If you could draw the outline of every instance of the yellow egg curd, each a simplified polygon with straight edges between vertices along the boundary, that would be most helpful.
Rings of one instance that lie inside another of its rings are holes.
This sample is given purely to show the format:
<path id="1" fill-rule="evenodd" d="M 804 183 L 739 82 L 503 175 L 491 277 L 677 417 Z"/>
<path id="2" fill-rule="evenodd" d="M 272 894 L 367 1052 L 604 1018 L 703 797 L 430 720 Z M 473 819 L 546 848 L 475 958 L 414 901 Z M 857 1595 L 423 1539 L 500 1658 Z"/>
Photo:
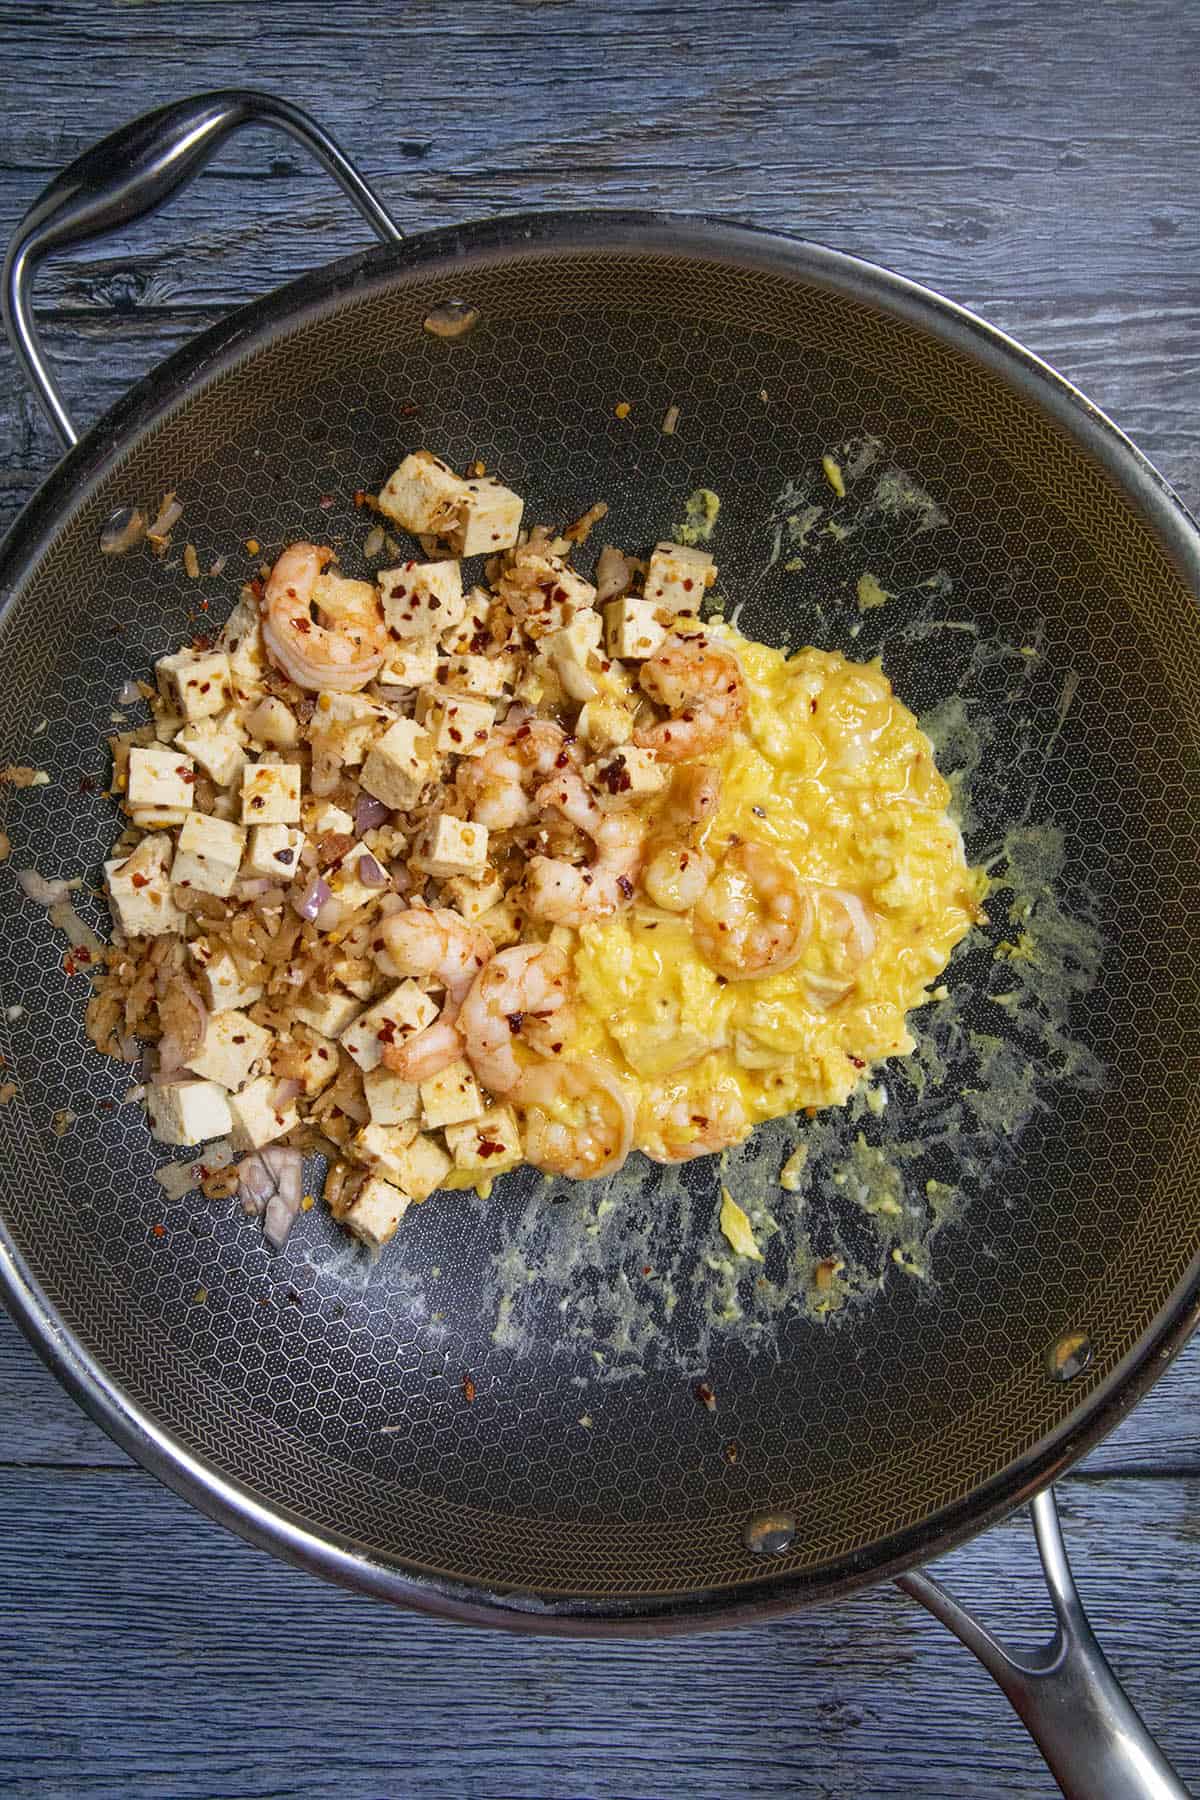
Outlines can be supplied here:
<path id="1" fill-rule="evenodd" d="M 905 1015 L 923 1001 L 980 912 L 987 877 L 967 865 L 960 831 L 948 812 L 950 790 L 937 768 L 930 743 L 879 667 L 810 648 L 791 657 L 715 624 L 708 632 L 735 651 L 745 673 L 747 706 L 741 724 L 719 750 L 701 759 L 720 774 L 720 801 L 690 846 L 711 860 L 712 878 L 702 903 L 683 914 L 662 910 L 641 896 L 625 915 L 584 927 L 573 943 L 577 999 L 571 1051 L 600 1059 L 627 1088 L 637 1107 L 635 1144 L 660 1160 L 681 1160 L 738 1142 L 761 1120 L 843 1104 L 873 1065 L 914 1048 Z"/>

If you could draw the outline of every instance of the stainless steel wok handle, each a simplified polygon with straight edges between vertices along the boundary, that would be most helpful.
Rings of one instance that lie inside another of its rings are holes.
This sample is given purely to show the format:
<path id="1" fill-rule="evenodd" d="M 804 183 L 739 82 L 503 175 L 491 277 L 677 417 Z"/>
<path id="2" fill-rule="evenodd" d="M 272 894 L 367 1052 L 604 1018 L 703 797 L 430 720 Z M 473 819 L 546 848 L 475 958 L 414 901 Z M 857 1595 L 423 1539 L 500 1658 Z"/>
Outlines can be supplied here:
<path id="1" fill-rule="evenodd" d="M 306 147 L 330 173 L 380 238 L 389 243 L 400 242 L 403 232 L 337 144 L 301 108 L 257 91 L 229 89 L 200 95 L 162 107 L 119 129 L 80 156 L 44 190 L 15 231 L 4 263 L 2 301 L 4 325 L 15 353 L 63 445 L 70 449 L 79 436 L 39 342 L 32 310 L 32 282 L 37 263 L 49 251 L 69 247 L 118 228 L 156 209 L 195 176 L 228 135 L 242 127 L 270 126 L 282 130 Z"/>
<path id="2" fill-rule="evenodd" d="M 1007 1649 L 929 1575 L 919 1570 L 900 1577 L 897 1584 L 951 1630 L 994 1677 L 1034 1739 L 1067 1800 L 1188 1800 L 1188 1793 L 1121 1688 L 1089 1624 L 1071 1573 L 1052 1488 L 1034 1498 L 1031 1509 L 1037 1546 L 1057 1622 L 1053 1640 L 1021 1659 Z"/>

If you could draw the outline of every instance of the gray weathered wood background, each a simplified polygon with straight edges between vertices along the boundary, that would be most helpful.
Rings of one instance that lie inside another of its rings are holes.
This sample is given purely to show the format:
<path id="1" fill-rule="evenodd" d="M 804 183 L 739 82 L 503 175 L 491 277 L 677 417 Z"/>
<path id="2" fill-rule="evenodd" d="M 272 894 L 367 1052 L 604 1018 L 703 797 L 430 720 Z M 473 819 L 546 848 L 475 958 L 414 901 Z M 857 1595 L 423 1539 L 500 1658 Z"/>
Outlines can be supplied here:
<path id="1" fill-rule="evenodd" d="M 890 264 L 987 313 L 1076 380 L 1126 427 L 1193 505 L 1200 504 L 1200 11 L 1187 0 L 1009 0 L 841 0 L 841 4 L 495 0 L 487 8 L 414 0 L 407 5 L 72 0 L 31 6 L 0 0 L 6 102 L 0 122 L 0 222 L 7 232 L 44 183 L 85 145 L 138 111 L 191 90 L 230 84 L 267 86 L 317 111 L 412 229 L 495 211 L 597 202 L 715 211 L 797 231 Z M 759 1630 L 660 1646 L 510 1641 L 390 1613 L 281 1567 L 210 1526 L 134 1467 L 73 1408 L 6 1322 L 0 1342 L 0 1790 L 30 1796 L 519 1796 L 802 1795 L 1047 1796 L 1054 1786 L 990 1682 L 933 1622 L 889 1590 Z M 169 350 L 240 301 L 358 245 L 363 229 L 318 173 L 281 139 L 240 138 L 167 215 L 47 268 L 39 285 L 45 332 L 76 414 L 88 421 Z M 1195 1422 L 1200 1346 L 1182 1358 L 1139 1412 L 1062 1487 L 1063 1513 L 1085 1598 L 1116 1668 L 1191 1785 L 1200 1786 L 1200 1451 Z M 1019 1518 L 949 1560 L 943 1572 L 1005 1632 L 1026 1642 L 1045 1620 L 1028 1530 Z M 55 459 L 53 439 L 0 351 L 0 526 L 7 525 Z"/>

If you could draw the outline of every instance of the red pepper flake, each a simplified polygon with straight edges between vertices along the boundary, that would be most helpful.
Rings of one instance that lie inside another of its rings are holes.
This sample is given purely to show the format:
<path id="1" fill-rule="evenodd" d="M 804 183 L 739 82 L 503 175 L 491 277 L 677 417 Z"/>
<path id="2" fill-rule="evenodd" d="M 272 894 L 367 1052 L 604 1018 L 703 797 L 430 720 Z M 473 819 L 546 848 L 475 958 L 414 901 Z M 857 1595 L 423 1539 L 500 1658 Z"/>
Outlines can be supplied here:
<path id="1" fill-rule="evenodd" d="M 507 1021 L 510 1031 L 514 1036 L 520 1033 L 523 1026 L 524 1018 L 524 1012 L 515 1012 L 507 1016 Z"/>
<path id="2" fill-rule="evenodd" d="M 644 1277 L 649 1277 L 653 1273 L 651 1265 L 644 1265 L 641 1272 Z"/>
<path id="3" fill-rule="evenodd" d="M 854 1067 L 861 1070 L 866 1066 L 864 1060 L 858 1057 L 848 1053 L 848 1059 Z"/>
<path id="4" fill-rule="evenodd" d="M 205 652 L 211 650 L 214 646 L 214 639 L 206 635 L 202 635 L 192 640 L 191 648 L 197 652 Z"/>
<path id="5" fill-rule="evenodd" d="M 716 1395 L 714 1390 L 709 1383 L 702 1381 L 695 1386 L 694 1393 L 696 1400 L 710 1412 L 715 1412 L 717 1404 Z"/>
<path id="6" fill-rule="evenodd" d="M 478 1155 L 485 1158 L 502 1153 L 503 1146 L 499 1143 L 489 1139 L 480 1139 L 477 1144 Z"/>
<path id="7" fill-rule="evenodd" d="M 131 884 L 136 890 L 148 886 L 150 878 L 139 872 L 135 872 L 130 878 Z"/>
<path id="8" fill-rule="evenodd" d="M 261 601 L 265 590 L 263 580 L 256 575 L 248 584 L 252 595 L 255 599 Z"/>
<path id="9" fill-rule="evenodd" d="M 469 1373 L 464 1372 L 462 1379 L 462 1389 L 464 1398 L 468 1404 L 473 1403 L 476 1397 L 476 1384 Z"/>
<path id="10" fill-rule="evenodd" d="M 153 1235 L 157 1238 L 163 1238 L 166 1234 L 166 1229 L 163 1224 L 157 1223 L 152 1227 Z"/>
<path id="11" fill-rule="evenodd" d="M 318 504 L 322 510 L 328 510 L 332 509 L 336 502 L 335 497 L 331 494 L 326 494 L 321 496 Z"/>
<path id="12" fill-rule="evenodd" d="M 416 416 L 419 409 L 416 403 L 409 402 L 402 406 L 399 410 L 399 416 L 403 418 L 410 418 Z"/>
<path id="13" fill-rule="evenodd" d="M 85 776 L 80 778 L 77 791 L 81 794 L 90 794 L 95 791 L 96 783 L 90 778 Z"/>

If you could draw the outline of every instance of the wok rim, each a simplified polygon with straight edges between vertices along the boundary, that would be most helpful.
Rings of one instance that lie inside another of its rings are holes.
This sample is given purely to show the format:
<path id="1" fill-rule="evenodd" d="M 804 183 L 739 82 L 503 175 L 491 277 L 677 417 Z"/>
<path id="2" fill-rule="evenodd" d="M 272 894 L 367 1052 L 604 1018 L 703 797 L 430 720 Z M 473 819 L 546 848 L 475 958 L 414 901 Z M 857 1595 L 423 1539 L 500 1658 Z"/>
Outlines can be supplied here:
<path id="1" fill-rule="evenodd" d="M 655 211 L 589 209 L 504 215 L 422 233 L 328 263 L 248 304 L 191 340 L 133 385 L 57 464 L 25 505 L 0 546 L 0 620 L 26 572 L 55 538 L 61 514 L 151 427 L 280 329 L 298 328 L 400 273 L 455 273 L 518 256 L 658 250 L 808 280 L 900 318 L 974 359 L 1047 412 L 1057 427 L 1090 454 L 1145 517 L 1195 599 L 1200 595 L 1200 527 L 1170 484 L 1104 412 L 1055 369 L 1008 334 L 935 290 L 874 263 L 797 236 L 711 217 Z M 1065 1472 L 1124 1418 L 1177 1355 L 1200 1320 L 1200 1252 L 1152 1326 L 1114 1372 L 1044 1441 L 965 1500 L 813 1576 L 757 1581 L 682 1595 L 607 1601 L 483 1589 L 364 1554 L 349 1537 L 319 1532 L 223 1475 L 180 1443 L 113 1381 L 61 1320 L 0 1220 L 0 1293 L 24 1334 L 74 1399 L 131 1457 L 204 1514 L 287 1561 L 349 1588 L 462 1623 L 571 1636 L 661 1636 L 746 1625 L 877 1584 L 942 1555 L 994 1524 Z"/>

